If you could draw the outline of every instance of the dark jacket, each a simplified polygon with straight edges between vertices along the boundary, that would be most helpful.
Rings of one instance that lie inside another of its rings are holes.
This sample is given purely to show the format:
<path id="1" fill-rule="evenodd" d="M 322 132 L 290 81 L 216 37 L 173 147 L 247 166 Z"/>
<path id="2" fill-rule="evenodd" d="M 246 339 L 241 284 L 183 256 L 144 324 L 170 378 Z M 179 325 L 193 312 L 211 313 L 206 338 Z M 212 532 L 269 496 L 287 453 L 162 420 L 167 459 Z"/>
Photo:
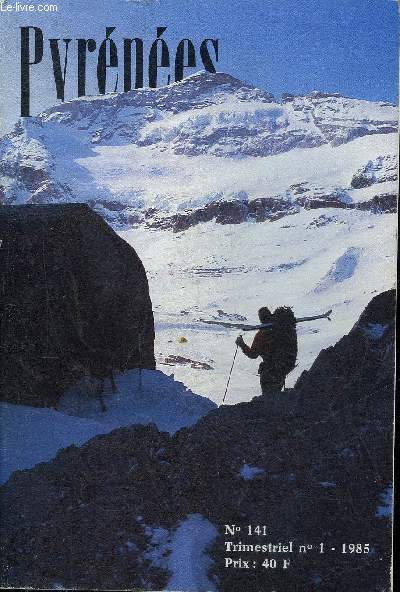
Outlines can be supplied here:
<path id="1" fill-rule="evenodd" d="M 276 380 L 280 381 L 284 380 L 286 373 L 273 361 L 272 348 L 272 335 L 270 331 L 266 330 L 259 330 L 254 337 L 251 347 L 244 343 L 241 348 L 244 354 L 251 359 L 255 359 L 260 356 L 263 360 L 260 365 L 258 372 L 260 375 L 261 379 Z"/>
<path id="2" fill-rule="evenodd" d="M 256 334 L 253 340 L 251 347 L 245 344 L 241 347 L 244 354 L 248 357 L 252 359 L 256 359 L 257 357 L 261 356 L 264 362 L 268 363 L 270 355 L 271 349 L 271 332 L 264 330 L 259 330 Z"/>

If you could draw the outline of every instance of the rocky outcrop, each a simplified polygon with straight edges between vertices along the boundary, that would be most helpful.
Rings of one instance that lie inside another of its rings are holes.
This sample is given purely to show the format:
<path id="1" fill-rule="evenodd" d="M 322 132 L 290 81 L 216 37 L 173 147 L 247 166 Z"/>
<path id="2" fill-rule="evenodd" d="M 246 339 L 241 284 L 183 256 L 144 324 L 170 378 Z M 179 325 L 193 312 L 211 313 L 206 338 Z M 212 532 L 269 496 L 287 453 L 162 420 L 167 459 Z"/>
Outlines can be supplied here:
<path id="1" fill-rule="evenodd" d="M 39 206 L 4 206 L 0 208 L 0 258 L 2 285 L 2 294 L 0 310 L 0 396 L 2 400 L 33 405 L 54 405 L 63 391 L 84 376 L 91 376 L 99 380 L 121 370 L 138 367 L 154 368 L 154 327 L 152 309 L 145 269 L 135 251 L 126 243 L 96 214 L 85 204 L 66 204 Z"/>
<path id="2" fill-rule="evenodd" d="M 52 587 L 58 581 L 65 587 L 114 589 L 118 588 L 167 589 L 172 570 L 168 565 L 168 548 L 164 548 L 151 533 L 162 532 L 170 536 L 187 517 L 198 513 L 214 525 L 219 533 L 208 552 L 213 562 L 208 576 L 220 592 L 279 590 L 390 592 L 391 531 L 389 494 L 392 476 L 392 457 L 395 295 L 393 291 L 374 297 L 351 332 L 317 358 L 310 371 L 302 375 L 295 388 L 264 402 L 258 398 L 249 403 L 222 407 L 211 412 L 192 427 L 183 429 L 172 438 L 151 426 L 126 428 L 94 439 L 82 448 L 71 447 L 61 452 L 54 461 L 14 474 L 2 489 L 3 527 L 3 581 L 12 586 Z M 301 544 L 309 545 L 307 553 L 285 555 L 290 561 L 290 569 L 282 570 L 282 555 L 273 552 L 259 553 L 250 550 L 235 553 L 224 548 L 225 541 L 256 545 L 292 541 L 296 551 Z M 240 558 L 257 562 L 254 569 L 225 569 L 225 558 Z M 342 543 L 369 543 L 370 553 L 342 554 Z M 246 535 L 248 525 L 266 525 L 266 534 Z M 225 534 L 225 524 L 235 525 L 243 529 L 236 537 Z M 276 559 L 280 568 L 266 569 L 260 565 L 265 558 Z M 318 551 L 323 541 L 325 553 Z"/>
<path id="3" fill-rule="evenodd" d="M 258 198 L 254 200 L 238 201 L 225 201 L 221 200 L 207 205 L 203 207 L 185 211 L 171 216 L 166 215 L 162 216 L 157 212 L 151 211 L 141 220 L 136 220 L 136 223 L 143 223 L 150 228 L 171 229 L 175 232 L 182 232 L 193 226 L 214 220 L 217 224 L 239 224 L 247 221 L 256 222 L 274 221 L 284 217 L 298 213 L 302 209 L 320 209 L 331 208 L 370 211 L 375 214 L 388 213 L 395 213 L 397 209 L 397 195 L 393 193 L 377 194 L 372 198 L 363 202 L 349 202 L 344 199 L 345 192 L 336 191 L 326 192 L 321 191 L 316 194 L 310 195 L 308 188 L 303 191 L 299 188 L 293 199 L 284 199 L 278 196 L 267 198 Z"/>
<path id="4" fill-rule="evenodd" d="M 351 183 L 351 186 L 356 189 L 367 187 L 376 183 L 380 183 L 393 181 L 397 181 L 397 172 L 398 168 L 397 163 L 397 159 L 395 155 L 388 155 L 384 156 L 381 156 L 372 161 L 370 160 L 365 166 L 360 168 L 353 176 Z"/>
<path id="5" fill-rule="evenodd" d="M 373 298 L 349 334 L 345 336 L 335 345 L 321 352 L 310 370 L 301 376 L 295 386 L 299 394 L 299 403 L 302 405 L 312 401 L 315 416 L 320 416 L 324 409 L 335 411 L 340 408 L 357 409 L 369 404 L 368 397 L 372 398 L 375 411 L 371 416 L 365 415 L 364 422 L 372 422 L 376 426 L 381 422 L 386 425 L 386 432 L 391 431 L 393 389 L 392 391 L 394 351 L 394 316 L 396 305 L 395 291 L 391 290 Z M 323 375 L 330 376 L 328 381 L 320 380 Z M 387 457 L 390 466 L 390 453 Z M 352 421 L 356 420 L 353 414 Z"/>
<path id="6" fill-rule="evenodd" d="M 385 193 L 376 195 L 371 199 L 364 202 L 360 202 L 353 205 L 353 208 L 365 211 L 370 211 L 377 214 L 384 213 L 397 213 L 397 208 L 398 196 L 394 193 Z"/>
<path id="7" fill-rule="evenodd" d="M 215 219 L 216 222 L 222 224 L 238 224 L 245 221 L 247 217 L 248 209 L 247 204 L 241 201 L 228 201 L 213 203 L 208 205 L 203 208 L 200 208 L 183 213 L 177 214 L 170 219 L 168 224 L 172 226 L 175 232 L 183 231 L 192 226 Z"/>

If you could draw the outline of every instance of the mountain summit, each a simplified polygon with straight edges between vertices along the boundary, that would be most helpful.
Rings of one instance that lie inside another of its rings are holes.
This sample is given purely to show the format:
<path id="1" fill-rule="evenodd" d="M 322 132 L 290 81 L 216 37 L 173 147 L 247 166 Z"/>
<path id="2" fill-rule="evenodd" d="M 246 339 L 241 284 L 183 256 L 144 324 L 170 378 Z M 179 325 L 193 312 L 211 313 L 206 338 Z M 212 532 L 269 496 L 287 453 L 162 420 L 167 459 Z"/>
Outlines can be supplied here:
<path id="1" fill-rule="evenodd" d="M 389 156 L 383 136 L 391 135 L 397 129 L 397 112 L 395 107 L 386 103 L 374 103 L 315 91 L 305 96 L 284 95 L 280 103 L 269 93 L 243 83 L 227 74 L 198 72 L 179 83 L 156 89 L 146 88 L 125 93 L 79 99 L 52 107 L 35 118 L 19 120 L 13 131 L 0 141 L 0 203 L 8 204 L 86 201 L 115 226 L 157 222 L 160 216 L 195 210 L 216 202 L 247 202 L 262 197 L 294 198 L 290 186 L 308 183 L 310 192 L 304 198 L 314 197 L 313 186 L 320 187 L 319 195 L 332 194 L 338 186 L 341 194 L 351 187 L 352 175 L 376 158 Z M 346 169 L 348 160 L 356 164 L 346 180 L 338 179 L 337 171 Z M 344 199 L 349 204 L 353 199 L 347 195 Z"/>

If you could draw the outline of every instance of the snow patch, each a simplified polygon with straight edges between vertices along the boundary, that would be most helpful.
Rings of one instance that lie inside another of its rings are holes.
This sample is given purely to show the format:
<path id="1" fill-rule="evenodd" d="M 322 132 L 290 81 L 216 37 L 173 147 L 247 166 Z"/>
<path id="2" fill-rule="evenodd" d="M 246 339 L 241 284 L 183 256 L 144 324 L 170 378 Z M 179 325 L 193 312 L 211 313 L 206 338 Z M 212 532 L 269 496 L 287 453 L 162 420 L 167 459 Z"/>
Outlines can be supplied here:
<path id="1" fill-rule="evenodd" d="M 116 392 L 112 391 L 111 384 L 107 385 L 101 402 L 88 386 L 86 380 L 81 381 L 77 386 L 67 391 L 62 398 L 58 408 L 66 414 L 95 420 L 110 430 L 118 427 L 136 424 L 146 425 L 154 422 L 160 430 L 172 433 L 183 427 L 190 426 L 216 406 L 213 402 L 206 398 L 195 394 L 181 383 L 159 371 L 145 370 L 130 370 L 115 377 Z M 101 410 L 103 403 L 105 411 Z"/>
<path id="2" fill-rule="evenodd" d="M 265 474 L 265 470 L 262 468 L 254 466 L 249 465 L 245 463 L 241 468 L 239 474 L 242 479 L 248 481 L 248 480 L 252 480 L 257 476 L 263 474 Z"/>
<path id="3" fill-rule="evenodd" d="M 150 537 L 150 547 L 144 556 L 156 566 L 167 570 L 172 574 L 165 589 L 166 591 L 185 592 L 217 592 L 217 587 L 207 574 L 213 562 L 207 554 L 207 549 L 218 535 L 218 531 L 212 523 L 199 514 L 191 514 L 171 533 L 166 529 L 159 527 L 145 527 L 145 534 Z"/>
<path id="4" fill-rule="evenodd" d="M 335 262 L 327 274 L 317 286 L 316 291 L 326 290 L 333 285 L 343 282 L 353 276 L 356 270 L 361 254 L 361 250 L 354 247 L 349 247 Z"/>
<path id="5" fill-rule="evenodd" d="M 14 471 L 33 468 L 38 463 L 46 462 L 55 457 L 59 450 L 74 444 L 80 446 L 96 435 L 110 431 L 107 427 L 93 420 L 71 417 L 52 409 L 42 408 L 36 408 L 20 405 L 14 405 L 6 403 L 0 403 L 1 448 L 0 483 L 4 483 Z"/>
<path id="6" fill-rule="evenodd" d="M 381 505 L 378 506 L 376 511 L 375 516 L 383 518 L 386 517 L 391 517 L 393 510 L 393 487 L 390 483 L 381 495 Z"/>
<path id="7" fill-rule="evenodd" d="M 362 331 L 364 335 L 370 339 L 375 341 L 380 340 L 383 336 L 385 332 L 388 327 L 388 324 L 384 325 L 377 323 L 368 323 L 367 326 L 362 327 Z"/>
<path id="8" fill-rule="evenodd" d="M 171 552 L 171 544 L 169 531 L 160 527 L 155 527 L 145 526 L 144 531 L 149 538 L 149 548 L 144 554 L 144 558 L 150 561 L 153 565 L 164 569 L 168 569 L 168 557 Z"/>

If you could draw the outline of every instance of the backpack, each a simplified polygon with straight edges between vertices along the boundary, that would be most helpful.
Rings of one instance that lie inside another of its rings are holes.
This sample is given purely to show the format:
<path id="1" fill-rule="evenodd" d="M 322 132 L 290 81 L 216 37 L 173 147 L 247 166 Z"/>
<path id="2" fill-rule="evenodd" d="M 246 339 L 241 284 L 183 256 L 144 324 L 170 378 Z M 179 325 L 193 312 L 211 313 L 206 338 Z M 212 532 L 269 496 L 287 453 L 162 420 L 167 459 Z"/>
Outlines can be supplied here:
<path id="1" fill-rule="evenodd" d="M 270 346 L 271 350 L 270 357 L 270 362 L 274 373 L 281 377 L 285 377 L 295 368 L 298 350 L 296 326 L 296 319 L 291 308 L 287 307 L 278 307 L 273 314 Z"/>

